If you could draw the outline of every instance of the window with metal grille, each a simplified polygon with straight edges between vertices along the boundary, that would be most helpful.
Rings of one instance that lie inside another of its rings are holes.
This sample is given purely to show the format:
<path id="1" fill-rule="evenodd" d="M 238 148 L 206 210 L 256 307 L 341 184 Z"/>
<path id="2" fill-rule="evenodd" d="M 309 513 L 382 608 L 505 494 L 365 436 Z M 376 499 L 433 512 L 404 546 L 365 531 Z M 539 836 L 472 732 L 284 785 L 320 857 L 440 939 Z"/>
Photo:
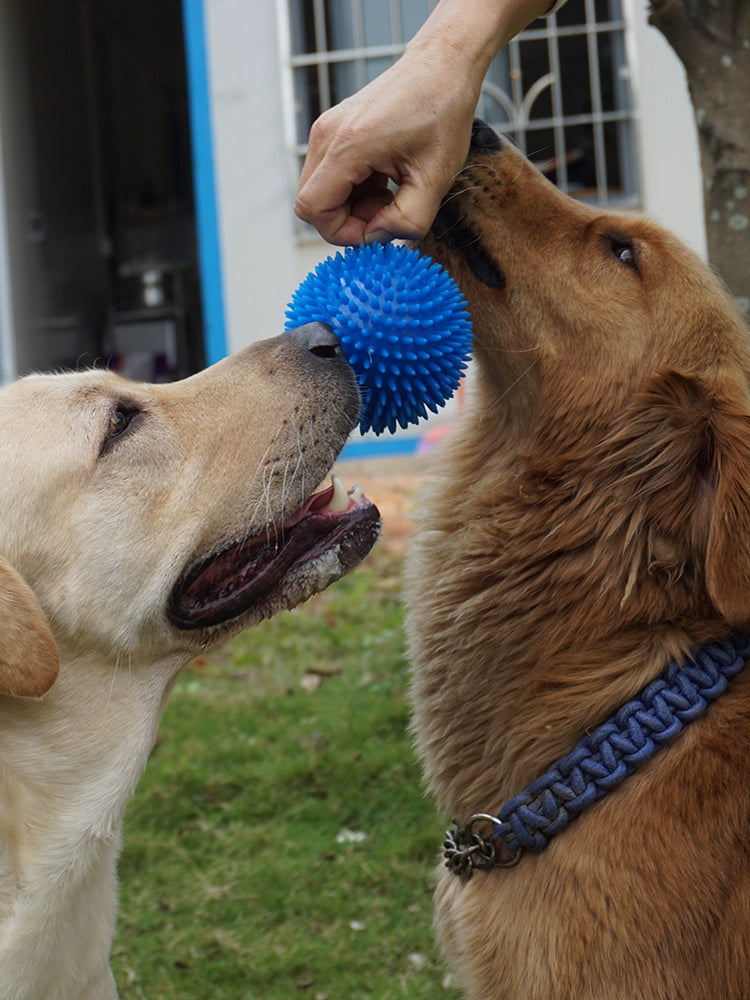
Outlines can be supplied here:
<path id="1" fill-rule="evenodd" d="M 508 136 L 564 191 L 603 205 L 633 206 L 638 204 L 638 181 L 622 0 L 571 0 L 555 15 L 535 21 L 498 54 L 485 79 L 476 114 Z M 320 113 L 359 89 L 394 62 L 435 5 L 435 0 L 277 0 L 283 7 L 281 21 L 287 47 L 287 134 L 299 168 L 304 157 L 310 125 Z"/>

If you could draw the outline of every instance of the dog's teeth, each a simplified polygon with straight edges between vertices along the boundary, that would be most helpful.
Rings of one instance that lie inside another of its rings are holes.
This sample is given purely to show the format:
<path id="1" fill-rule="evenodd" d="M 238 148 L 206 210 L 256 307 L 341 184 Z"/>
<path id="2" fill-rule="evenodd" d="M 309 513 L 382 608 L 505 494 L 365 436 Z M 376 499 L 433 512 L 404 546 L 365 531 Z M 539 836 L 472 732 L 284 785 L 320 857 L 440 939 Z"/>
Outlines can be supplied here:
<path id="1" fill-rule="evenodd" d="M 333 494 L 327 506 L 328 509 L 334 512 L 343 512 L 348 508 L 350 499 L 342 480 L 334 473 L 331 478 L 332 484 L 334 488 Z"/>

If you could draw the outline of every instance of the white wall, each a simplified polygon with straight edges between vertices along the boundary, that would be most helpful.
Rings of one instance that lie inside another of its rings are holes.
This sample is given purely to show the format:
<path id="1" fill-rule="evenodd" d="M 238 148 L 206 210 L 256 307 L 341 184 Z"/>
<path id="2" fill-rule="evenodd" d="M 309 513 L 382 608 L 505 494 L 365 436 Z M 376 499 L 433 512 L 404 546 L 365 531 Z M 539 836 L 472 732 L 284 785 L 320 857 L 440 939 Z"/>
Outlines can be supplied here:
<path id="1" fill-rule="evenodd" d="M 647 19 L 647 0 L 624 0 L 626 17 L 629 25 L 628 52 L 636 105 L 639 110 L 638 149 L 641 171 L 642 211 L 681 238 L 705 258 L 706 244 L 703 210 L 703 190 L 696 130 L 683 66 L 671 47 L 657 29 L 649 26 Z"/>
<path id="2" fill-rule="evenodd" d="M 299 279 L 293 226 L 292 187 L 284 138 L 275 6 L 271 0 L 206 0 L 205 10 L 218 209 L 229 351 L 234 351 L 248 343 L 283 332 L 284 308 Z"/>

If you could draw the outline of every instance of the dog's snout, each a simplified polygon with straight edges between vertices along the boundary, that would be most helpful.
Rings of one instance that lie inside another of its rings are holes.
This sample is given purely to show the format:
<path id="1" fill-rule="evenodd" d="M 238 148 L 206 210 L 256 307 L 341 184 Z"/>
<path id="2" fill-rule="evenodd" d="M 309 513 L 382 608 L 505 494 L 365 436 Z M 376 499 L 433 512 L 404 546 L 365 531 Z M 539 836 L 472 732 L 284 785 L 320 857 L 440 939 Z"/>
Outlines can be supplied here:
<path id="1" fill-rule="evenodd" d="M 288 331 L 287 335 L 301 348 L 320 358 L 331 359 L 338 359 L 344 357 L 340 342 L 330 326 L 321 322 L 312 322 Z"/>
<path id="2" fill-rule="evenodd" d="M 349 422 L 349 431 L 359 418 L 362 402 L 356 375 L 348 361 L 339 339 L 330 325 L 320 321 L 315 321 L 287 330 L 282 336 L 271 342 L 279 347 L 296 373 L 303 373 L 305 379 L 311 379 L 309 386 L 314 386 L 320 406 L 327 405 L 333 392 L 339 404 L 329 412 L 336 411 L 337 417 L 344 423 Z"/>
<path id="3" fill-rule="evenodd" d="M 497 153 L 503 148 L 503 141 L 499 135 L 488 125 L 480 119 L 474 119 L 472 129 L 470 147 L 470 151 L 474 153 Z"/>

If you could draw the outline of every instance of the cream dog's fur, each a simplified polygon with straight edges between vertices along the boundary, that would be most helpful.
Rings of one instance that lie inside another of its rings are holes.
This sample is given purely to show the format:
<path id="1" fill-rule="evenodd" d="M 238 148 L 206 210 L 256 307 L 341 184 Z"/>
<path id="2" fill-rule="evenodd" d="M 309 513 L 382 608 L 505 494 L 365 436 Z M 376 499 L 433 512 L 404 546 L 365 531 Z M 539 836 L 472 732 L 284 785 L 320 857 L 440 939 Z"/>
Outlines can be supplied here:
<path id="1" fill-rule="evenodd" d="M 27 377 L 0 390 L 0 929 L 0 1000 L 109 1000 L 117 994 L 108 963 L 116 909 L 115 870 L 123 812 L 149 755 L 169 689 L 179 669 L 192 657 L 249 624 L 306 599 L 356 564 L 375 542 L 378 513 L 359 493 L 348 496 L 330 489 L 309 498 L 332 465 L 359 413 L 357 383 L 328 330 L 316 324 L 290 336 L 262 342 L 183 382 L 165 386 L 136 384 L 104 371 Z"/>
<path id="2" fill-rule="evenodd" d="M 478 124 L 470 161 L 446 201 L 427 246 L 463 285 L 472 311 L 477 371 L 474 394 L 440 459 L 440 477 L 421 505 L 408 582 L 415 728 L 427 775 L 444 808 L 462 824 L 474 813 L 493 813 L 658 675 L 670 661 L 702 643 L 750 627 L 750 337 L 728 293 L 694 254 L 645 218 L 597 210 L 561 194 L 516 151 Z M 436 899 L 439 933 L 471 1000 L 746 1000 L 750 995 L 750 669 L 746 667 L 721 698 L 637 773 L 555 836 L 542 854 L 525 854 L 514 868 L 479 871 L 467 882 L 442 868 Z"/>

